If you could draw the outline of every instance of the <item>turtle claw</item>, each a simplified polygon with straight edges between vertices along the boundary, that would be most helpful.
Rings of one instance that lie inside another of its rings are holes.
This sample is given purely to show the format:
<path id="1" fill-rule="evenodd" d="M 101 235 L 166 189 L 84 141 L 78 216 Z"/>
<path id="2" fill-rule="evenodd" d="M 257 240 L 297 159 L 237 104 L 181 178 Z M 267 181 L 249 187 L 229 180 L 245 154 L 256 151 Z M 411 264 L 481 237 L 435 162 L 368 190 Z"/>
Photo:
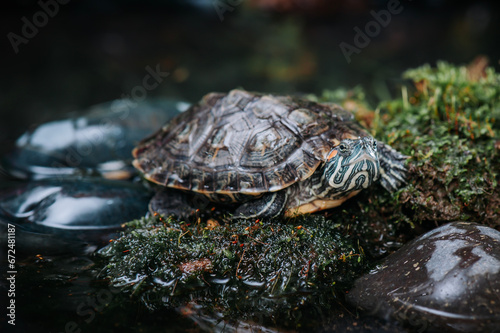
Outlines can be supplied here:
<path id="1" fill-rule="evenodd" d="M 406 183 L 407 170 L 405 166 L 405 162 L 408 157 L 400 153 L 381 141 L 377 141 L 381 176 L 380 181 L 381 185 L 388 191 L 392 193 L 396 191 Z"/>

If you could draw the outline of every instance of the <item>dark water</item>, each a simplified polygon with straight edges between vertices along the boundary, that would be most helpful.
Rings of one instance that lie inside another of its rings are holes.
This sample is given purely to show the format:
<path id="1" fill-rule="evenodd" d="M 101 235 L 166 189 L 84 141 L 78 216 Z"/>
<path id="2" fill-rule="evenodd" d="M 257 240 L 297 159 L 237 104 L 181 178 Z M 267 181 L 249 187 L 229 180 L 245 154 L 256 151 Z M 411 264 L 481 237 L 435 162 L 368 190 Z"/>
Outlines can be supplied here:
<path id="1" fill-rule="evenodd" d="M 213 5 L 223 1 L 93 1 L 71 1 L 58 7 L 58 11 L 29 38 L 23 36 L 24 16 L 30 23 L 41 8 L 37 1 L 19 1 L 3 5 L 0 22 L 2 38 L 0 94 L 0 153 L 4 152 L 18 135 L 31 126 L 95 104 L 123 97 L 163 96 L 195 101 L 209 91 L 227 91 L 238 86 L 250 90 L 284 93 L 320 93 L 324 89 L 361 85 L 366 89 L 373 104 L 396 94 L 401 72 L 408 68 L 442 59 L 456 63 L 468 63 L 481 53 L 488 56 L 493 67 L 499 68 L 500 50 L 498 42 L 500 15 L 498 3 L 491 1 L 401 1 L 401 13 L 391 15 L 390 21 L 347 61 L 340 48 L 342 42 L 355 46 L 355 27 L 363 28 L 375 19 L 370 11 L 387 10 L 385 1 L 346 1 L 320 10 L 297 4 L 289 10 L 265 10 L 254 5 L 262 1 L 244 1 L 239 5 L 230 5 L 222 15 Z M 112 293 L 103 281 L 95 280 L 94 258 L 83 256 L 45 257 L 43 253 L 32 253 L 17 258 L 16 297 L 16 332 L 108 332 L 112 330 L 169 332 L 210 327 L 171 310 L 154 314 L 118 293 Z M 0 254 L 2 279 L 0 283 L 0 328 L 13 329 L 7 324 L 6 295 L 9 286 L 7 279 L 6 248 Z M 400 329 L 366 319 L 368 325 L 345 323 L 341 330 L 349 328 L 359 331 L 396 331 Z M 10 32 L 25 39 L 14 49 Z M 324 327 L 318 324 L 318 330 L 332 330 L 334 326 Z M 241 1 L 226 1 L 235 4 Z"/>
<path id="2" fill-rule="evenodd" d="M 135 332 L 181 332 L 192 330 L 196 332 L 215 331 L 231 332 L 238 331 L 273 332 L 282 330 L 270 324 L 269 314 L 263 311 L 253 316 L 254 320 L 240 322 L 237 317 L 226 322 L 221 320 L 219 315 L 209 314 L 189 306 L 175 309 L 159 308 L 153 311 L 134 298 L 108 286 L 106 281 L 99 279 L 99 260 L 94 257 L 72 255 L 46 256 L 39 255 L 19 260 L 17 264 L 18 270 L 16 277 L 16 308 L 15 327 L 7 323 L 10 318 L 0 320 L 1 332 L 110 332 L 114 331 Z M 312 303 L 298 312 L 310 314 L 307 318 L 295 318 L 289 321 L 300 320 L 303 328 L 297 327 L 298 331 L 312 331 L 321 332 L 344 331 L 362 332 L 366 331 L 387 332 L 405 332 L 402 328 L 371 317 L 360 317 L 352 310 L 337 302 L 322 307 Z M 8 286 L 2 286 L 0 292 L 5 293 Z M 314 296 L 320 301 L 322 296 Z M 6 267 L 2 265 L 2 270 L 6 271 Z M 274 301 L 267 300 L 271 305 Z"/>

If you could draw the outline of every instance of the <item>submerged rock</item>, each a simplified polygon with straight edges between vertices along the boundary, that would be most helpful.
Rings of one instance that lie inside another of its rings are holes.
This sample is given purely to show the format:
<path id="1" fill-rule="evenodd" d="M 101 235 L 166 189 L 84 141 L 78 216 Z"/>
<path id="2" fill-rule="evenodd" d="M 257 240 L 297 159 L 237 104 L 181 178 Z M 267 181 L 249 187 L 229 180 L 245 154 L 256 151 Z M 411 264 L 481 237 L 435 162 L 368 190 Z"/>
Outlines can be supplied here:
<path id="1" fill-rule="evenodd" d="M 500 325 L 500 233 L 494 229 L 474 223 L 454 222 L 435 229 L 414 240 L 389 257 L 374 271 L 356 281 L 354 289 L 348 294 L 348 300 L 362 309 L 387 319 L 396 319 L 420 331 L 427 330 L 441 330 L 465 332 L 479 331 L 492 332 Z"/>
<path id="2" fill-rule="evenodd" d="M 23 134 L 16 142 L 15 147 L 2 161 L 3 167 L 11 176 L 22 179 L 40 179 L 50 177 L 87 174 L 96 174 L 112 179 L 125 179 L 136 173 L 131 164 L 131 152 L 134 146 L 144 137 L 153 133 L 172 117 L 185 110 L 190 104 L 181 101 L 161 99 L 153 100 L 137 103 L 125 100 L 119 100 L 94 106 L 82 115 L 61 120 L 53 121 L 40 125 Z"/>

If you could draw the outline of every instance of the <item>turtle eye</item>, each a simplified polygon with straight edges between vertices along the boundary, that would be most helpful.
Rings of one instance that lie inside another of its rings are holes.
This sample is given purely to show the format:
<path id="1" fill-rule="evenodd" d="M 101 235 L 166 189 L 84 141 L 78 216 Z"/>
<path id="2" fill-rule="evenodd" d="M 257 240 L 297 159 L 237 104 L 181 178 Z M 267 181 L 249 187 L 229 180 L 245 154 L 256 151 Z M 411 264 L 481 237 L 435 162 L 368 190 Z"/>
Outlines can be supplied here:
<path id="1" fill-rule="evenodd" d="M 341 143 L 339 146 L 339 151 L 342 153 L 346 153 L 348 149 L 348 147 L 345 143 Z"/>
<path id="2" fill-rule="evenodd" d="M 377 150 L 377 141 L 375 140 L 373 140 L 373 149 L 376 150 Z"/>

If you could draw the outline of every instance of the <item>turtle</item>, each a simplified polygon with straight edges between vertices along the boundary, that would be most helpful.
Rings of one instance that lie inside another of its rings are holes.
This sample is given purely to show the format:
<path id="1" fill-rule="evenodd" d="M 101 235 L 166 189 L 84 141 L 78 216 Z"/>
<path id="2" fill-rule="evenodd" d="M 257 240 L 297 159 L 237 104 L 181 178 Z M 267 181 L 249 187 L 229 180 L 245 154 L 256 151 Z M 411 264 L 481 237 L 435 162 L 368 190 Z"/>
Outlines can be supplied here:
<path id="1" fill-rule="evenodd" d="M 183 192 L 205 197 L 212 202 L 237 205 L 232 216 L 237 218 L 256 219 L 312 213 L 338 206 L 375 182 L 379 182 L 386 190 L 393 192 L 405 183 L 405 161 L 407 157 L 382 142 L 376 140 L 355 120 L 354 115 L 336 104 L 323 104 L 293 96 L 258 93 L 236 89 L 226 93 L 209 93 L 187 110 L 175 117 L 155 133 L 141 141 L 132 151 L 134 167 L 138 169 L 146 179 L 171 190 L 161 192 L 150 202 L 150 211 L 168 213 L 185 204 L 180 198 Z"/>

